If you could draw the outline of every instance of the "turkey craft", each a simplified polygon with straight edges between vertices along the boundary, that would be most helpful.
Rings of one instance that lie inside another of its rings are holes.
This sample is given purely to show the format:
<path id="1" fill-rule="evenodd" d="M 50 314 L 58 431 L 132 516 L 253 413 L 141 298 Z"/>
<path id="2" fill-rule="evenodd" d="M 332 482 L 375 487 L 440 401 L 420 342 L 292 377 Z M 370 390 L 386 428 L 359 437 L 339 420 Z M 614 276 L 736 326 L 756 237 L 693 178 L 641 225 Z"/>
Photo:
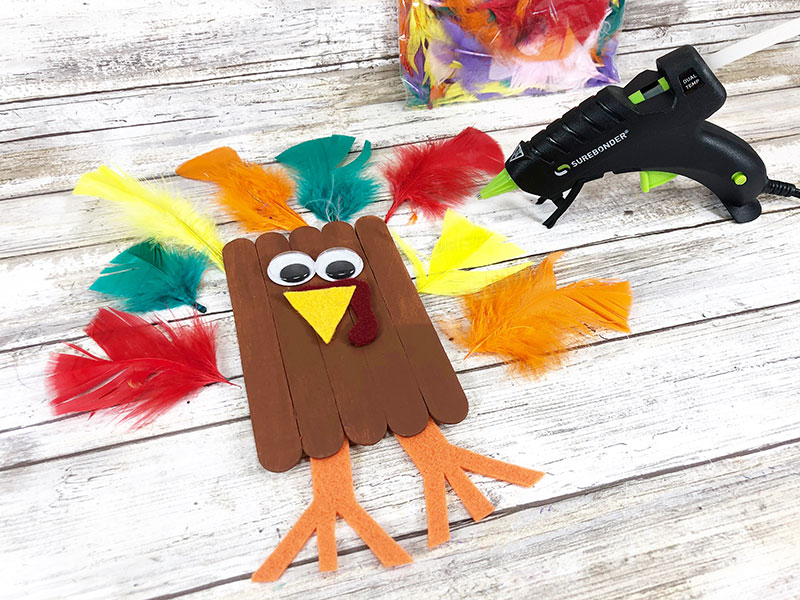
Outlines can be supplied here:
<path id="1" fill-rule="evenodd" d="M 523 486 L 533 486 L 544 473 L 498 461 L 450 444 L 437 425 L 459 423 L 467 416 L 468 402 L 418 293 L 463 296 L 468 326 L 453 336 L 473 353 L 489 351 L 522 370 L 539 373 L 558 362 L 569 347 L 601 328 L 626 331 L 631 296 L 627 282 L 588 280 L 557 288 L 551 255 L 535 268 L 529 263 L 499 266 L 526 253 L 502 235 L 473 223 L 442 206 L 442 232 L 426 264 L 398 235 L 395 239 L 411 262 L 418 281 L 414 285 L 383 219 L 363 216 L 354 227 L 334 218 L 345 218 L 369 201 L 376 185 L 363 171 L 370 152 L 367 141 L 357 159 L 338 167 L 353 144 L 351 136 L 332 136 L 298 144 L 277 157 L 291 166 L 299 182 L 298 201 L 328 223 L 320 229 L 309 227 L 286 201 L 291 189 L 280 170 L 243 161 L 231 148 L 221 148 L 186 162 L 177 170 L 184 176 L 216 183 L 218 203 L 248 229 L 293 231 L 263 233 L 255 242 L 241 237 L 223 246 L 213 221 L 169 190 L 102 167 L 81 177 L 74 193 L 102 197 L 119 205 L 140 242 L 113 258 L 90 289 L 109 296 L 129 311 L 146 312 L 184 305 L 205 313 L 197 298 L 201 275 L 210 264 L 226 271 L 258 459 L 266 470 L 283 473 L 308 455 L 311 465 L 313 502 L 253 576 L 254 581 L 276 581 L 315 531 L 321 571 L 337 569 L 335 518 L 341 515 L 386 566 L 408 563 L 412 558 L 359 506 L 353 486 L 349 444 L 373 445 L 391 432 L 422 474 L 430 547 L 449 540 L 445 482 L 449 483 L 476 521 L 493 512 L 493 506 L 465 474 L 470 471 Z M 56 352 L 48 369 L 53 405 L 58 414 L 110 409 L 141 427 L 206 385 L 228 381 L 217 369 L 213 324 L 196 315 L 181 325 L 103 307 L 85 331 L 107 356 L 100 356 L 70 342 L 71 352 Z M 440 198 L 430 174 L 439 146 L 427 143 L 393 174 L 398 197 L 423 210 L 418 198 Z M 473 171 L 459 182 L 462 195 L 473 186 Z M 470 139 L 487 135 L 467 129 Z"/>
<path id="2" fill-rule="evenodd" d="M 342 222 L 329 223 L 320 230 L 306 226 L 293 231 L 288 239 L 279 233 L 262 234 L 255 243 L 241 238 L 227 244 L 223 252 L 259 460 L 268 471 L 284 471 L 294 466 L 305 452 L 310 457 L 314 500 L 268 559 L 253 575 L 253 581 L 275 581 L 316 530 L 321 570 L 334 570 L 337 565 L 334 524 L 337 513 L 343 517 L 387 567 L 410 562 L 411 558 L 359 505 L 354 495 L 348 444 L 374 445 L 390 430 L 420 470 L 425 486 L 429 547 L 450 539 L 444 486 L 446 478 L 476 521 L 491 513 L 494 507 L 465 475 L 466 470 L 530 487 L 544 474 L 495 460 L 449 444 L 435 423 L 457 424 L 467 416 L 468 402 L 384 222 L 376 217 L 362 217 L 354 227 Z"/>

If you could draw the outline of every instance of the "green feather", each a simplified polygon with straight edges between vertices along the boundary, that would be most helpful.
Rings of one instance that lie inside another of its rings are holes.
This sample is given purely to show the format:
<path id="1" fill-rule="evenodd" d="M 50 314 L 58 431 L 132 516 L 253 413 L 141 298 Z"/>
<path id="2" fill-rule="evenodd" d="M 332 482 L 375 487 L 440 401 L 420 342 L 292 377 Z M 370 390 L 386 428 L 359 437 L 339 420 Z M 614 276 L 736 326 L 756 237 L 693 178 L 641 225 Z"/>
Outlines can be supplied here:
<path id="1" fill-rule="evenodd" d="M 288 149 L 276 157 L 277 161 L 292 169 L 296 176 L 298 202 L 320 219 L 326 221 L 347 220 L 375 199 L 379 184 L 362 172 L 371 155 L 371 144 L 367 140 L 359 156 L 347 164 L 337 168 L 350 151 L 355 139 L 349 136 L 335 135 L 301 143 Z"/>
<path id="2" fill-rule="evenodd" d="M 208 265 L 208 258 L 190 249 L 166 247 L 150 239 L 125 250 L 110 261 L 110 265 L 103 270 L 100 277 L 90 286 L 91 290 L 124 299 L 124 309 L 133 312 L 145 312 L 187 305 L 195 307 L 201 312 L 206 312 L 206 308 L 196 302 L 197 290 L 202 276 Z"/>

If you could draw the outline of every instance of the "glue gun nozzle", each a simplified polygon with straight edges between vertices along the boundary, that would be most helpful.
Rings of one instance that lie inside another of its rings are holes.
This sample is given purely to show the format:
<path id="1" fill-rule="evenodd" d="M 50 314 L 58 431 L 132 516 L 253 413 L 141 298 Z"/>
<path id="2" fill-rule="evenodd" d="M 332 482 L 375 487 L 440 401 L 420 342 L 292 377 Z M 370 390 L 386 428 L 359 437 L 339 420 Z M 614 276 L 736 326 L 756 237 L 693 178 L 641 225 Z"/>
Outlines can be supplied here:
<path id="1" fill-rule="evenodd" d="M 486 199 L 495 196 L 514 190 L 520 189 L 508 173 L 506 169 L 504 169 L 496 176 L 484 187 L 479 191 L 478 198 Z"/>

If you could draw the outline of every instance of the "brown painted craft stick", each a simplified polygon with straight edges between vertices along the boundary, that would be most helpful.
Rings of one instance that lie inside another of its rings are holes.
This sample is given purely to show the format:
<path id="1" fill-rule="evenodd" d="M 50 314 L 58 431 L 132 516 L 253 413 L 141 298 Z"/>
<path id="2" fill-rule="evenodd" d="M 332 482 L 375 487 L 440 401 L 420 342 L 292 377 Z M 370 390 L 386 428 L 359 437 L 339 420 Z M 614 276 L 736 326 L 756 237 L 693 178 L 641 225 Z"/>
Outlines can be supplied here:
<path id="1" fill-rule="evenodd" d="M 378 383 L 373 377 L 365 357 L 372 352 L 373 343 L 358 348 L 349 342 L 348 334 L 355 321 L 348 310 L 339 324 L 331 341 L 326 345 L 317 335 L 316 337 L 333 391 L 341 422 L 348 439 L 357 444 L 371 445 L 382 439 L 386 431 L 386 420 L 380 405 L 376 400 L 381 394 Z M 304 252 L 315 259 L 323 250 L 336 244 L 325 245 L 320 230 L 312 227 L 301 227 L 293 230 L 288 241 L 292 249 Z M 316 276 L 306 284 L 312 286 L 327 284 L 321 277 Z M 351 231 L 353 227 L 346 225 Z"/>
<path id="2" fill-rule="evenodd" d="M 467 399 L 420 298 L 383 220 L 373 216 L 365 216 L 357 221 L 355 230 L 373 271 L 376 280 L 413 369 L 419 386 L 431 416 L 439 423 L 458 423 L 466 417 L 468 410 Z"/>
<path id="3" fill-rule="evenodd" d="M 296 464 L 302 455 L 301 443 L 290 394 L 284 371 L 281 351 L 272 317 L 255 244 L 243 238 L 228 243 L 222 250 L 231 300 L 233 307 L 239 347 L 258 458 L 263 467 L 274 472 L 286 471 Z"/>
<path id="4" fill-rule="evenodd" d="M 257 239 L 256 244 L 283 358 L 283 363 L 295 411 L 303 448 L 308 455 L 315 458 L 323 458 L 333 455 L 341 448 L 345 438 L 323 360 L 317 342 L 317 335 L 295 311 L 283 295 L 289 288 L 273 283 L 267 275 L 267 266 L 273 257 L 290 249 L 288 240 L 279 233 L 265 233 Z"/>
<path id="5" fill-rule="evenodd" d="M 379 384 L 378 392 L 372 395 L 369 401 L 381 406 L 389 427 L 394 433 L 405 436 L 412 436 L 421 432 L 428 423 L 428 410 L 417 385 L 414 373 L 409 363 L 393 322 L 376 282 L 371 268 L 352 226 L 341 222 L 333 222 L 325 225 L 322 230 L 322 238 L 326 247 L 344 247 L 352 249 L 364 258 L 364 269 L 357 279 L 364 281 L 369 285 L 372 297 L 372 308 L 379 325 L 378 337 L 366 347 L 366 360 L 373 376 Z"/>

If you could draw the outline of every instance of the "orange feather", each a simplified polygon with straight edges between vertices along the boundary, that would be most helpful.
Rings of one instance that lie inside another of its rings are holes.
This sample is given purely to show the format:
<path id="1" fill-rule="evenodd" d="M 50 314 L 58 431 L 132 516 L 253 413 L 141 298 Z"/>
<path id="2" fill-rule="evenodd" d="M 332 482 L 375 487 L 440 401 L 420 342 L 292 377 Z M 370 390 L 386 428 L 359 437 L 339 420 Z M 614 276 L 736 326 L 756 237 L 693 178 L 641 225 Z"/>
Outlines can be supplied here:
<path id="1" fill-rule="evenodd" d="M 555 262 L 564 252 L 558 252 L 549 255 L 535 270 L 531 267 L 498 282 L 477 293 L 462 298 L 471 326 L 467 331 L 456 332 L 456 340 L 471 350 L 467 356 L 473 353 L 491 353 L 501 355 L 518 371 L 538 375 L 561 364 L 569 347 L 595 334 L 595 329 L 603 328 L 629 332 L 628 319 L 632 299 L 629 282 L 592 279 L 583 280 L 558 289 L 553 267 Z"/>
<path id="2" fill-rule="evenodd" d="M 222 147 L 201 155 L 182 164 L 176 170 L 177 175 L 188 178 L 216 183 L 220 189 L 216 198 L 218 203 L 249 231 L 292 230 L 307 224 L 302 217 L 287 205 L 287 201 L 294 191 L 294 183 L 283 167 L 275 166 L 264 168 L 260 165 L 243 161 L 234 150 L 228 147 Z"/>
<path id="3" fill-rule="evenodd" d="M 481 10 L 482 0 L 443 0 L 442 4 L 454 14 L 458 19 L 459 26 L 465 31 L 471 34 L 487 48 L 493 48 L 501 50 L 502 42 L 499 29 L 489 10 Z"/>
<path id="4" fill-rule="evenodd" d="M 566 29 L 563 33 L 559 30 L 545 33 L 543 46 L 534 54 L 524 52 L 518 48 L 515 40 L 508 39 L 491 10 L 486 9 L 484 0 L 441 0 L 443 5 L 449 9 L 457 18 L 459 26 L 474 37 L 486 48 L 507 60 L 525 62 L 537 62 L 557 60 L 567 57 L 573 50 L 576 40 L 574 32 L 565 24 Z M 542 6 L 531 6 L 532 0 L 519 0 L 514 10 L 517 21 L 522 24 L 528 14 L 542 13 L 550 16 L 550 22 L 558 22 L 559 8 L 549 0 L 542 2 Z M 580 12 L 580 1 L 571 3 L 577 5 Z"/>

